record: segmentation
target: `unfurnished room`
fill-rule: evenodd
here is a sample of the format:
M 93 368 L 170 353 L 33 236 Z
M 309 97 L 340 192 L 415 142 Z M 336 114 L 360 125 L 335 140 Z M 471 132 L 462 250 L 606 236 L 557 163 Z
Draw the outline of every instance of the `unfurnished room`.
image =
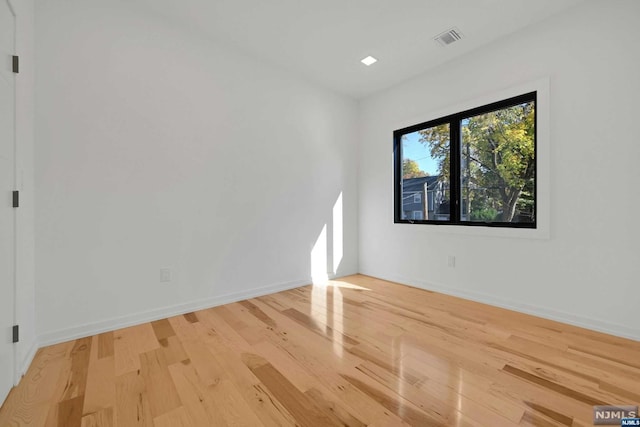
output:
M 638 102 L 640 95 L 640 0 L 0 0 L 0 427 L 417 426 L 640 426 L 640 231 Z

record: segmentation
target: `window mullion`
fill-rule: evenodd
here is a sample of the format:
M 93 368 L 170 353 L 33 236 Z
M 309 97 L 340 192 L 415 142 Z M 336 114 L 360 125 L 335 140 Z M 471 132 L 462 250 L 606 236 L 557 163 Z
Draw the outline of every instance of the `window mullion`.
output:
M 394 190 L 394 220 L 397 222 L 402 220 L 402 146 L 401 141 L 402 135 L 394 131 L 394 183 L 395 181 Z
M 460 223 L 461 220 L 460 215 L 460 160 L 460 117 L 454 117 L 450 123 L 450 184 L 450 217 L 452 223 Z

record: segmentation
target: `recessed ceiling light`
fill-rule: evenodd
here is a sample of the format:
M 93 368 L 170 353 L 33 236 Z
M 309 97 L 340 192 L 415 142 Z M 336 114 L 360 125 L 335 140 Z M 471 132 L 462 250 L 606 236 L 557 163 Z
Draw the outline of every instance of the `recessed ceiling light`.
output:
M 364 65 L 369 66 L 377 62 L 377 59 L 371 56 L 367 56 L 367 57 L 361 60 L 361 61 Z

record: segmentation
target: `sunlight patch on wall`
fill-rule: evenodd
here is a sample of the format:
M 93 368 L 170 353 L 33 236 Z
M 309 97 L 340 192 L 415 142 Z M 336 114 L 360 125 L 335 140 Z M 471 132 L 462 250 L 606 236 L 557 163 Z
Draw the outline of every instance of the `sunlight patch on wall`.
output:
M 321 283 L 325 283 L 328 281 L 327 266 L 327 226 L 325 223 L 315 243 L 311 252 L 311 278 L 313 284 Z
M 341 191 L 333 207 L 333 221 L 332 225 L 333 233 L 333 273 L 336 275 L 343 258 L 343 197 Z

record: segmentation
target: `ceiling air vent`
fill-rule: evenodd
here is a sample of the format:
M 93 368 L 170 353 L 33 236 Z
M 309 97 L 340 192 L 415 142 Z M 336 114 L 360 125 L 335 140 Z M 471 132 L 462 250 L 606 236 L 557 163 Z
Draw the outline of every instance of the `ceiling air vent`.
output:
M 452 28 L 440 34 L 433 39 L 442 46 L 446 46 L 451 44 L 461 39 L 463 36 L 459 29 L 455 28 Z

